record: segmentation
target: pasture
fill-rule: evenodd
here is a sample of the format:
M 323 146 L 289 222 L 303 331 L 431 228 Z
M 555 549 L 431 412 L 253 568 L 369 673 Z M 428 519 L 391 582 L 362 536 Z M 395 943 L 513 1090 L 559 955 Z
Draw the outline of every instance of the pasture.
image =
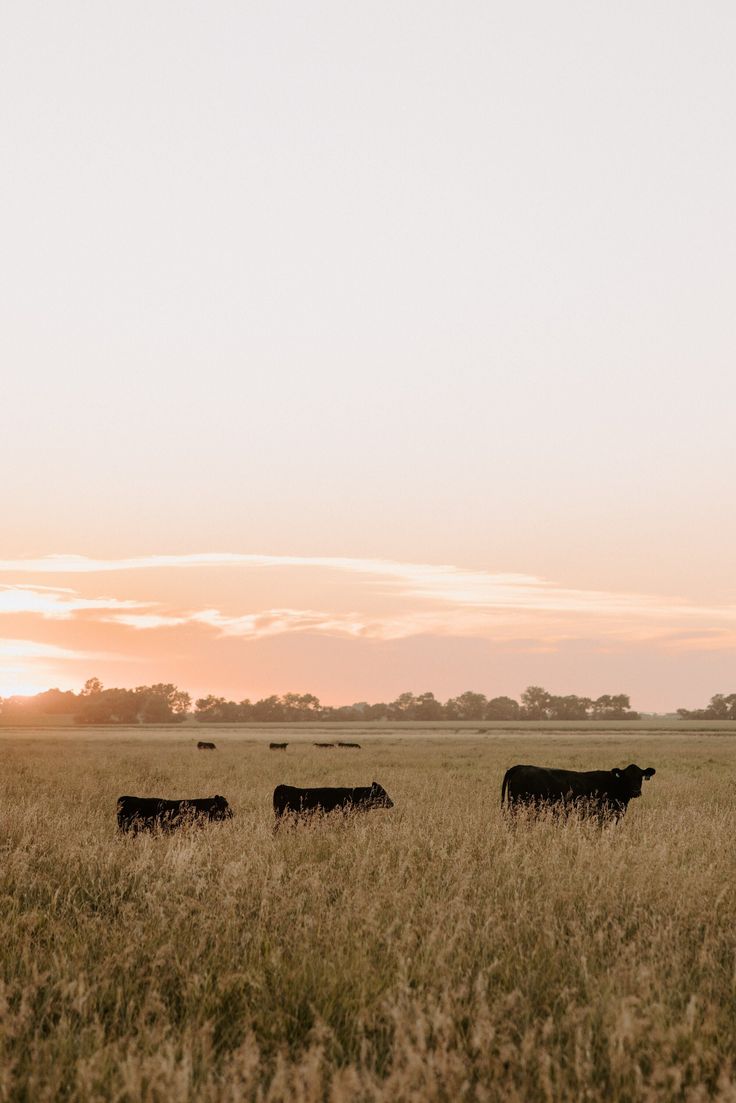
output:
M 636 1101 L 736 1101 L 736 739 L 729 733 L 631 730 L 505 731 L 390 730 L 330 729 L 336 738 L 360 741 L 362 750 L 313 748 L 314 731 L 205 729 L 0 731 L 0 1101 L 43 1101 L 334 1103 Z M 635 763 L 658 770 L 620 824 L 603 828 L 578 820 L 506 823 L 499 806 L 503 770 L 518 761 L 588 770 Z M 275 785 L 369 785 L 375 779 L 387 789 L 396 807 L 274 832 L 271 796 Z M 232 821 L 164 836 L 117 837 L 114 806 L 120 794 L 184 797 L 225 795 L 235 814 Z M 197 737 L 216 742 L 216 752 L 197 752 Z M 268 740 L 289 740 L 287 751 L 269 751 Z

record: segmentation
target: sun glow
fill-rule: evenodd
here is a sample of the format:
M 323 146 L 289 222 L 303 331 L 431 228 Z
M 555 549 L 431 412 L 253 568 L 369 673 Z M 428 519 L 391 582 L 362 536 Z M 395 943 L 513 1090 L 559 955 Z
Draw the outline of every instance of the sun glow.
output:
M 28 696 L 36 694 L 49 688 L 49 678 L 39 676 L 22 665 L 6 666 L 0 663 L 0 699 L 15 696 Z M 65 685 L 58 688 L 71 688 Z

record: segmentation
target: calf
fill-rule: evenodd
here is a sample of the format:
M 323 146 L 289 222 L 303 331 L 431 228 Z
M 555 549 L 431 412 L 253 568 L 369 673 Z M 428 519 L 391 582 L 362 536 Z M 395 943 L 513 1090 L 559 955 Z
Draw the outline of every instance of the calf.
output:
M 203 749 L 212 750 L 216 749 L 216 745 L 212 742 L 198 741 L 197 745 L 197 749 Z
M 119 831 L 134 833 L 146 830 L 152 831 L 159 827 L 162 831 L 170 831 L 187 824 L 220 821 L 232 818 L 233 814 L 224 796 L 216 795 L 214 797 L 177 800 L 169 800 L 151 797 L 120 796 L 117 802 L 117 819 Z
M 502 785 L 501 803 L 507 802 L 509 807 L 555 808 L 562 810 L 573 808 L 599 815 L 617 818 L 624 814 L 630 800 L 641 796 L 642 780 L 648 780 L 656 773 L 654 768 L 641 769 L 634 763 L 624 769 L 616 768 L 609 771 L 576 771 L 525 765 L 512 766 L 505 774 Z
M 315 813 L 325 813 L 339 810 L 345 812 L 393 807 L 393 802 L 381 785 L 374 781 L 371 786 L 351 788 L 324 787 L 316 788 L 303 788 L 284 785 L 277 786 L 273 795 L 273 805 L 277 823 L 282 816 L 289 814 L 299 815 Z

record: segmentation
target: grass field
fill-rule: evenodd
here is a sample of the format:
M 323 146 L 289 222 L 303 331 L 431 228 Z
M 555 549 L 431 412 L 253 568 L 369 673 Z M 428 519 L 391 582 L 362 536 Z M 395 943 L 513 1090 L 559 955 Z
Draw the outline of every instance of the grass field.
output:
M 267 750 L 279 733 L 197 728 L 162 730 L 0 732 L 0 1099 L 17 1101 L 296 1101 L 448 1101 L 736 1100 L 736 740 L 728 733 L 620 731 L 366 731 L 361 751 L 316 750 L 305 730 L 282 733 L 292 744 L 284 754 Z M 521 761 L 580 768 L 607 768 L 632 762 L 658 771 L 620 825 L 602 829 L 575 820 L 506 825 L 498 804 L 504 768 Z M 375 778 L 389 791 L 396 808 L 273 834 L 270 800 L 274 784 L 369 784 Z M 236 815 L 231 822 L 166 837 L 116 838 L 115 801 L 123 793 L 172 797 L 225 794 Z M 219 744 L 214 754 L 195 750 L 198 736 Z

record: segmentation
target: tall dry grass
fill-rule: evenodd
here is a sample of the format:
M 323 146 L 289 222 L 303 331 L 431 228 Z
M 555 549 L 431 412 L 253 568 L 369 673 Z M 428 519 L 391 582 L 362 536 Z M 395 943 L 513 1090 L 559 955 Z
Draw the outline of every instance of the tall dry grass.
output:
M 360 752 L 330 752 L 292 745 L 284 755 L 215 730 L 216 753 L 197 752 L 191 734 L 2 735 L 0 748 L 0 1100 L 202 1101 L 395 1101 L 736 1100 L 736 746 L 730 737 L 572 736 L 375 739 Z M 589 768 L 637 762 L 658 771 L 620 825 L 603 829 L 577 821 L 524 823 L 509 829 L 498 808 L 502 771 L 517 760 Z M 397 803 L 395 809 L 273 833 L 269 799 L 275 783 L 369 784 L 375 777 Z M 233 822 L 167 837 L 116 838 L 114 801 L 121 792 L 175 797 L 224 793 L 236 812 Z

